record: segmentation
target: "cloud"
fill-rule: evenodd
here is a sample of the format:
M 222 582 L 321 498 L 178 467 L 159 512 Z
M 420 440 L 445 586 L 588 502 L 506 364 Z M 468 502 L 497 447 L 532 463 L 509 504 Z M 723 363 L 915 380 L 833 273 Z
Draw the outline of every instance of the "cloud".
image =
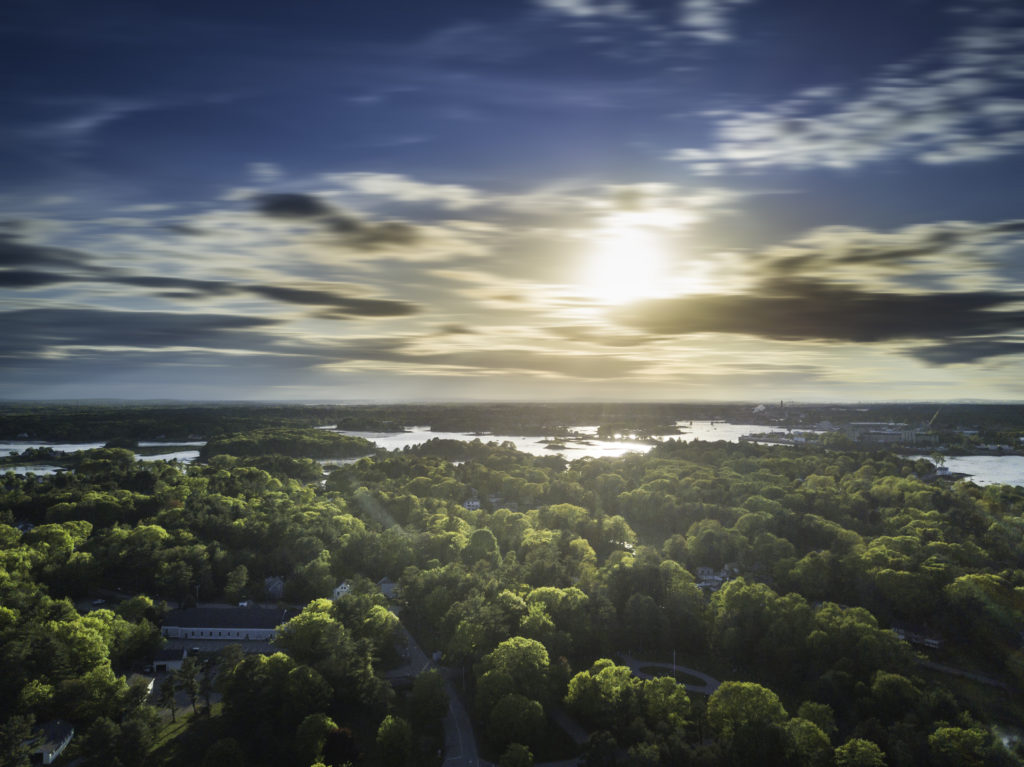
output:
M 325 311 L 318 316 L 331 317 L 349 317 L 353 316 L 374 317 L 390 317 L 407 316 L 418 312 L 419 308 L 414 304 L 404 301 L 358 298 L 339 295 L 328 291 L 279 286 L 257 285 L 245 285 L 239 289 L 281 302 L 312 306 L 325 307 Z
M 733 39 L 730 23 L 730 15 L 740 6 L 748 4 L 754 0 L 683 0 L 680 9 L 680 21 L 690 34 L 708 43 L 726 43 Z
M 254 162 L 248 164 L 247 169 L 252 180 L 258 183 L 272 183 L 279 180 L 284 175 L 279 166 L 268 162 Z
M 256 195 L 254 199 L 257 212 L 267 217 L 309 221 L 316 224 L 324 231 L 332 235 L 335 242 L 354 249 L 371 251 L 392 246 L 404 247 L 416 244 L 422 238 L 417 226 L 401 221 L 368 221 L 353 214 L 337 209 L 314 195 L 295 193 L 269 193 Z
M 716 291 L 634 303 L 613 311 L 610 316 L 618 325 L 656 336 L 696 337 L 705 334 L 722 334 L 785 342 L 872 344 L 937 366 L 1024 353 L 1024 292 L 1020 256 L 1024 249 L 1024 220 L 992 222 L 949 221 L 915 225 L 888 232 L 836 226 L 818 228 L 786 243 L 757 252 L 736 255 L 730 281 L 722 280 Z M 571 329 L 560 331 L 564 337 L 589 340 L 590 332 Z
M 910 355 L 930 365 L 942 366 L 954 364 L 966 364 L 989 358 L 1013 355 L 1024 355 L 1024 338 L 997 338 L 993 339 L 968 339 L 909 349 Z
M 0 335 L 0 357 L 20 357 L 59 354 L 66 347 L 162 349 L 178 347 L 191 347 L 224 350 L 262 348 L 267 344 L 259 339 L 266 337 L 248 335 L 247 331 L 276 325 L 279 321 L 272 318 L 220 314 L 102 310 L 98 309 L 55 309 L 37 308 L 0 313 L 0 321 L 6 327 L 15 331 Z
M 78 268 L 87 266 L 90 260 L 89 256 L 76 250 L 32 244 L 20 241 L 16 236 L 8 235 L 0 235 L 0 266 L 7 267 L 21 266 L 67 268 Z
M 632 360 L 604 355 L 576 355 L 543 353 L 519 349 L 494 349 L 425 356 L 409 356 L 406 360 L 420 364 L 430 364 L 475 369 L 485 372 L 494 371 L 519 371 L 587 379 L 618 378 L 641 373 L 646 364 Z
M 72 109 L 74 114 L 34 126 L 27 135 L 32 139 L 77 146 L 88 142 L 102 129 L 108 125 L 136 113 L 161 108 L 165 105 L 136 100 L 102 99 L 91 100 L 76 99 L 60 99 L 47 102 L 50 106 Z
M 26 270 L 18 270 L 6 269 L 0 271 L 0 289 L 29 289 L 48 286 L 70 281 L 74 278 L 52 273 Z
M 399 221 L 369 222 L 354 216 L 339 213 L 324 220 L 328 231 L 335 235 L 340 243 L 358 250 L 375 250 L 391 246 L 405 247 L 416 244 L 421 238 L 418 228 L 410 224 Z
M 253 198 L 257 212 L 264 215 L 277 218 L 299 219 L 319 218 L 330 214 L 334 211 L 331 206 L 314 196 L 306 194 L 292 193 L 267 193 L 257 195 Z
M 938 54 L 886 68 L 867 83 L 859 95 L 841 102 L 832 88 L 804 89 L 788 99 L 757 109 L 729 109 L 707 113 L 713 120 L 713 139 L 709 148 L 681 148 L 670 153 L 669 158 L 690 164 L 696 172 L 711 175 L 731 169 L 754 170 L 776 167 L 799 170 L 823 167 L 845 169 L 901 158 L 931 165 L 986 161 L 1024 150 L 1024 100 L 1018 97 L 1024 74 L 1024 31 L 1012 24 L 973 27 L 946 40 Z
M 723 295 L 700 295 L 640 302 L 619 310 L 615 316 L 623 325 L 650 333 L 669 335 L 712 333 L 734 334 L 788 341 L 834 341 L 858 343 L 873 343 L 911 339 L 934 340 L 997 335 L 1024 330 L 1024 311 L 1011 307 L 1021 301 L 1021 295 L 993 292 L 915 294 L 875 293 L 810 281 L 779 281 L 762 283 L 757 292 Z
M 363 195 L 380 196 L 402 202 L 437 202 L 445 209 L 460 210 L 479 206 L 487 202 L 487 198 L 477 190 L 463 185 L 426 183 L 401 174 L 379 173 L 363 173 L 335 173 L 323 174 L 322 180 Z
M 671 4 L 673 9 L 669 12 L 635 0 L 535 0 L 536 5 L 550 12 L 556 13 L 578 23 L 589 23 L 608 20 L 610 30 L 621 33 L 623 23 L 627 23 L 646 39 L 639 48 L 633 47 L 632 57 L 641 56 L 685 36 L 704 43 L 719 44 L 734 41 L 731 25 L 731 17 L 739 7 L 755 0 L 678 0 Z
M 604 16 L 610 16 L 614 17 L 630 15 L 632 9 L 629 2 L 612 0 L 608 1 L 594 0 L 535 0 L 536 4 L 542 8 L 571 17 L 581 19 Z
M 95 258 L 82 252 L 16 242 L 0 239 L 0 267 L 16 267 L 0 269 L 0 289 L 30 289 L 52 285 L 73 283 L 78 285 L 105 284 L 128 286 L 158 291 L 162 297 L 177 299 L 194 299 L 233 296 L 247 294 L 286 304 L 315 307 L 323 310 L 318 316 L 338 319 L 356 317 L 400 317 L 417 313 L 420 309 L 416 304 L 406 301 L 348 295 L 321 287 L 311 288 L 296 285 L 264 284 L 128 273 L 123 270 L 93 265 Z M 53 272 L 21 267 L 30 264 L 61 269 Z M 73 275 L 66 269 L 69 264 L 85 267 Z
M 472 335 L 476 332 L 469 327 L 456 323 L 448 323 L 438 328 L 438 333 L 442 335 Z
M 997 222 L 942 221 L 908 226 L 885 233 L 856 227 L 835 226 L 820 227 L 784 244 L 772 247 L 747 259 L 745 268 L 751 277 L 767 276 L 787 279 L 809 279 L 881 290 L 901 290 L 924 286 L 955 291 L 1005 288 L 1008 279 L 1019 283 L 1024 277 L 1019 264 L 1024 242 L 1024 220 L 1008 220 Z
M 179 222 L 172 222 L 164 225 L 165 229 L 176 234 L 187 236 L 201 236 L 208 234 L 206 231 L 188 224 Z
M 381 346 L 369 344 L 343 346 L 338 352 L 338 356 L 348 361 L 369 361 L 393 363 L 417 372 L 430 369 L 435 373 L 454 375 L 469 373 L 491 375 L 498 372 L 513 372 L 550 376 L 589 379 L 621 378 L 642 372 L 646 364 L 630 359 L 608 355 L 574 354 L 558 354 L 511 347 L 429 353 L 414 352 L 413 339 L 396 346 L 393 339 L 388 339 L 389 344 Z
M 608 347 L 634 348 L 658 339 L 663 336 L 652 336 L 633 333 L 623 333 L 586 325 L 548 327 L 548 332 L 557 337 L 576 342 Z

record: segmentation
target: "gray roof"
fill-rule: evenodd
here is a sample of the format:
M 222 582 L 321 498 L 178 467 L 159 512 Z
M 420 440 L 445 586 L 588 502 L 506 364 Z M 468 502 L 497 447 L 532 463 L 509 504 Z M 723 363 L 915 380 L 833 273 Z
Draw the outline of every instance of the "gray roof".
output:
M 169 648 L 161 648 L 154 653 L 153 660 L 156 661 L 183 660 L 185 656 L 185 648 L 179 648 L 175 649 Z
M 57 719 L 46 722 L 38 726 L 36 732 L 42 739 L 38 749 L 58 745 L 74 734 L 74 727 L 64 720 Z
M 285 609 L 250 607 L 200 607 L 170 611 L 162 624 L 166 627 L 194 628 L 258 629 L 271 629 L 287 621 L 296 614 L 295 610 Z

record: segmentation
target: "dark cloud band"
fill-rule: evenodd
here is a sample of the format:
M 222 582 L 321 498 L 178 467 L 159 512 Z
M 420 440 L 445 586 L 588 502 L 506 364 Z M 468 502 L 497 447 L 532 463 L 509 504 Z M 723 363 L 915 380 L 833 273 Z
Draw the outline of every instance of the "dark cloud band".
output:
M 1002 334 L 1024 328 L 1024 311 L 999 309 L 1021 301 L 1019 295 L 994 292 L 915 294 L 871 293 L 819 283 L 798 282 L 765 284 L 759 294 L 699 295 L 642 302 L 624 308 L 615 315 L 621 324 L 653 334 L 680 335 L 703 333 L 726 333 L 790 341 L 814 340 L 854 342 L 878 342 L 919 339 L 924 340 L 952 339 Z

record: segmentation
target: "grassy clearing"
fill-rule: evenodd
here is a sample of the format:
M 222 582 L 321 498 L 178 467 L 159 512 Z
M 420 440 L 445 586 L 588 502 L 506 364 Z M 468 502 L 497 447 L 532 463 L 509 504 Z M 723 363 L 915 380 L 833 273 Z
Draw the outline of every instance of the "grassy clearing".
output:
M 200 764 L 207 748 L 221 736 L 222 728 L 220 717 L 223 703 L 215 703 L 208 714 L 202 705 L 196 715 L 189 709 L 179 709 L 175 722 L 171 722 L 169 714 L 166 715 L 165 725 L 158 734 L 147 765 L 155 767 L 162 765 Z

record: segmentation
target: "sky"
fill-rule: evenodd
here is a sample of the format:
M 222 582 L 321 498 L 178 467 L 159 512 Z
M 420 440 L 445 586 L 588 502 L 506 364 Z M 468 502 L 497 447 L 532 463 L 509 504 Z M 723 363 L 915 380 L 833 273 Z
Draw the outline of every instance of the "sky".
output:
M 456 0 L 437 3 L 398 1 L 7 0 L 0 31 L 0 398 L 373 401 L 546 400 L 1021 400 L 1024 375 L 1024 10 L 1016 0 Z

